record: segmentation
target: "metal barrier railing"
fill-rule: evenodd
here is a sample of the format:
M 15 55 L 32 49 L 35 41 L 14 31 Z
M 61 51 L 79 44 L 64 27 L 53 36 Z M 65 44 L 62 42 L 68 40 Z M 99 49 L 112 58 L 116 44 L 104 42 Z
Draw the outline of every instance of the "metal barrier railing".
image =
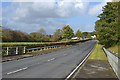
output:
M 2 47 L 2 56 L 6 56 L 13 55 L 22 54 L 26 53 L 26 47 L 24 46 L 18 46 L 16 47 Z
M 103 49 L 107 56 L 108 61 L 114 71 L 118 78 L 120 80 L 120 56 L 118 54 L 111 52 L 113 51 L 108 50 L 108 52 L 103 46 Z
M 56 46 L 52 46 L 40 47 L 27 49 L 25 50 L 28 52 L 39 50 L 52 49 L 53 48 L 62 47 L 66 45 L 54 45 Z
M 2 47 L 2 56 L 6 56 L 15 55 L 24 54 L 28 52 L 40 50 L 52 49 L 53 48 L 62 47 L 66 45 L 56 45 L 52 46 L 40 47 L 34 48 L 26 49 L 26 46 L 22 46 L 14 47 Z

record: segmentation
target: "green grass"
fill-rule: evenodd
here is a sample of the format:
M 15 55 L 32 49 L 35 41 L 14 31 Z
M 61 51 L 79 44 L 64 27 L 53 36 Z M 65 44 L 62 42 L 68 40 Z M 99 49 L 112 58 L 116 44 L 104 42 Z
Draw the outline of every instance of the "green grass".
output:
M 35 44 L 48 43 L 53 43 L 51 42 L 4 42 L 0 43 L 1 44 L 30 44 L 35 43 Z
M 8 47 L 21 46 L 26 46 L 28 48 L 41 47 L 45 46 L 58 45 L 62 44 L 63 43 L 55 42 L 2 42 L 4 43 L 0 43 L 1 46 L 2 44 L 2 47 Z
M 70 40 L 67 39 L 63 39 L 59 42 L 66 42 Z
M 118 53 L 118 45 L 116 45 L 114 46 L 109 48 L 106 50 L 110 50 L 114 52 L 114 53 Z
M 74 41 L 78 41 L 79 39 L 74 40 L 72 39 L 63 39 L 59 42 L 65 42 Z
M 88 59 L 97 60 L 107 60 L 107 58 L 102 48 L 102 45 L 101 45 L 97 43 L 96 47 L 95 48 Z
M 5 47 L 9 47 L 22 46 L 26 46 L 26 48 L 30 48 L 41 47 L 49 46 L 58 45 L 69 45 L 75 43 L 84 42 L 89 40 L 90 39 L 86 39 L 84 40 L 76 40 L 72 41 L 60 42 L 6 42 L 0 43 L 0 46 Z

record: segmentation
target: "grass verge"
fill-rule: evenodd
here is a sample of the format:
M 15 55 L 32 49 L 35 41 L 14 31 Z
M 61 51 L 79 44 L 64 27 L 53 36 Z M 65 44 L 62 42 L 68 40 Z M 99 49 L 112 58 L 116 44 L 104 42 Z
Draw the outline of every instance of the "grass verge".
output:
M 114 46 L 109 48 L 106 50 L 110 50 L 115 53 L 118 53 L 118 45 L 116 45 Z
M 107 60 L 107 58 L 102 48 L 102 45 L 101 45 L 97 43 L 94 50 L 93 51 L 88 59 L 97 60 Z

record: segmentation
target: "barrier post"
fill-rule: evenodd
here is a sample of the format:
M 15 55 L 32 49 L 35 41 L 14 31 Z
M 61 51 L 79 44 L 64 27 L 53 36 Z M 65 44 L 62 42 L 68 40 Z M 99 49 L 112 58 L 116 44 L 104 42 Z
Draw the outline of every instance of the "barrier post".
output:
M 9 55 L 9 47 L 7 47 L 7 55 Z
M 24 45 L 24 52 L 22 53 L 26 53 L 26 47 Z
M 16 54 L 18 54 L 18 47 L 16 47 Z

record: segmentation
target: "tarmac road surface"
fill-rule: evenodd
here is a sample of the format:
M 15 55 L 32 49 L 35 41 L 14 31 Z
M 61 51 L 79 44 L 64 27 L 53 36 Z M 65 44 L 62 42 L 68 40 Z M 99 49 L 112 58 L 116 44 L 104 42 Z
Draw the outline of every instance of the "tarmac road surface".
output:
M 61 51 L 53 52 L 48 54 L 32 57 L 19 60 L 12 61 L 8 62 L 2 63 L 2 77 L 5 78 L 66 78 L 77 65 L 81 62 L 94 47 L 97 41 L 96 40 L 93 40 L 86 42 L 82 44 L 77 45 L 68 49 L 63 50 Z

